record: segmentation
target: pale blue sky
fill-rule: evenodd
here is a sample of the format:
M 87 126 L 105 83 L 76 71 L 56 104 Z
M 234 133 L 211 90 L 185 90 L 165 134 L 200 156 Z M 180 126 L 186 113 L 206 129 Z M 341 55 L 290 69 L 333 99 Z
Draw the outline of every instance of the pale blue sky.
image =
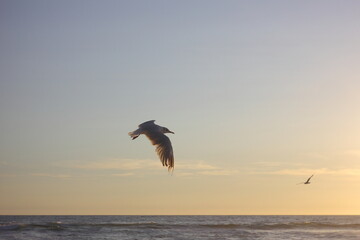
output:
M 330 176 L 347 175 L 349 169 L 355 169 L 356 181 L 360 184 L 360 137 L 360 80 L 359 60 L 360 56 L 360 1 L 5 1 L 0 3 L 0 195 L 6 195 L 0 213 L 16 213 L 15 209 L 37 209 L 30 204 L 28 208 L 20 203 L 14 205 L 14 199 L 23 197 L 24 189 L 38 188 L 39 178 L 59 179 L 66 178 L 68 182 L 49 182 L 43 189 L 50 189 L 59 183 L 64 190 L 75 186 L 82 187 L 90 176 L 95 178 L 101 189 L 103 175 L 119 176 L 110 181 L 115 184 L 125 178 L 138 184 L 139 192 L 148 189 L 151 181 L 170 178 L 180 184 L 185 176 L 201 175 L 195 169 L 201 169 L 204 178 L 197 178 L 199 186 L 213 180 L 214 175 L 230 175 L 237 181 L 257 171 L 253 179 L 266 179 L 266 174 L 291 176 L 291 181 L 303 180 L 310 172 L 319 171 Z M 133 141 L 126 135 L 140 123 L 151 119 L 175 132 L 171 137 L 176 157 L 174 177 L 167 176 L 166 169 L 161 167 L 153 148 L 145 137 Z M 134 204 L 133 208 L 156 214 L 156 208 L 149 199 L 149 205 Z M 155 170 L 144 182 L 133 180 L 134 176 L 145 176 Z M 130 161 L 145 164 L 143 172 L 139 166 L 128 167 Z M 69 203 L 64 209 L 70 213 L 78 205 Z M 116 188 L 125 192 L 134 187 L 130 184 Z M 40 206 L 38 212 L 55 212 L 51 206 L 43 210 Z M 215 196 L 218 192 L 209 190 L 203 197 Z M 138 193 L 127 193 L 130 202 Z M 195 205 L 182 207 L 190 213 Z M 286 208 L 290 213 L 297 212 L 291 206 Z M 124 203 L 131 213 L 139 213 Z M 34 203 L 47 200 L 35 198 Z M 92 213 L 88 208 L 80 213 Z M 108 214 L 105 209 L 96 212 Z M 195 194 L 193 189 L 185 194 Z M 158 194 L 166 194 L 160 188 Z

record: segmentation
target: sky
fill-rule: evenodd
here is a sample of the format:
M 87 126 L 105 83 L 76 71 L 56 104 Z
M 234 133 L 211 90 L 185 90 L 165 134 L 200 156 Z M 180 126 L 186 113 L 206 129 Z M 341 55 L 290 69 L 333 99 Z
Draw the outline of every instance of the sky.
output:
M 52 1 L 1 0 L 0 8 L 0 214 L 105 214 L 130 215 L 167 214 L 360 214 L 360 67 L 360 2 L 351 0 L 275 1 L 214 1 L 210 0 L 160 1 L 109 1 L 76 0 Z M 176 133 L 170 136 L 175 154 L 175 168 L 172 175 L 161 165 L 154 148 L 144 135 L 132 141 L 127 133 L 136 129 L 139 124 L 152 119 Z M 312 184 L 299 184 L 313 174 Z

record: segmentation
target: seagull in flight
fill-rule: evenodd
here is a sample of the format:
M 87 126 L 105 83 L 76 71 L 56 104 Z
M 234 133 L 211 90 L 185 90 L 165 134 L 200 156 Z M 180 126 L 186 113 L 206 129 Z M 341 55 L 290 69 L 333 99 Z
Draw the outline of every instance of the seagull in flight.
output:
M 310 180 L 314 175 L 314 174 L 308 178 L 307 181 L 299 183 L 300 184 L 310 184 L 311 183 Z
M 128 133 L 132 140 L 136 139 L 139 135 L 143 134 L 147 136 L 151 143 L 156 146 L 156 151 L 158 155 L 163 166 L 168 167 L 168 171 L 174 170 L 174 156 L 171 142 L 169 138 L 164 133 L 170 133 L 175 134 L 167 128 L 154 124 L 155 120 L 150 120 L 139 125 L 137 130 Z

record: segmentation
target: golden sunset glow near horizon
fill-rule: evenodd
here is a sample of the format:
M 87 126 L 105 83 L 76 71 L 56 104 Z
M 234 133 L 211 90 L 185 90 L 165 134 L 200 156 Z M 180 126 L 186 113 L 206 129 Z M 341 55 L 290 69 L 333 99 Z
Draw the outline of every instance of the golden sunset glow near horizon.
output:
M 0 7 L 0 215 L 34 214 L 109 215 L 161 215 L 184 214 L 257 215 L 360 214 L 360 29 L 360 1 L 231 1 L 158 1 L 38 1 L 2 0 Z M 147 120 L 156 120 L 156 124 L 166 127 L 176 133 L 166 135 L 171 139 L 175 157 L 175 169 L 171 175 L 161 164 L 153 146 L 143 134 L 133 141 L 127 134 Z M 298 184 L 307 180 L 312 174 L 311 184 Z

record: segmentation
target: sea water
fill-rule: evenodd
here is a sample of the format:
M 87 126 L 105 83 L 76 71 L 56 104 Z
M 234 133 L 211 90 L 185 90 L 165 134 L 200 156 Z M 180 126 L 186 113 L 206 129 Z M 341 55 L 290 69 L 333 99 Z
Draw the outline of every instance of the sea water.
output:
M 360 216 L 234 216 L 229 216 L 0 216 L 0 240 L 55 240 L 59 239 L 74 240 L 132 240 L 165 239 L 184 240 L 207 239 L 271 239 L 285 240 L 316 239 L 360 239 Z

